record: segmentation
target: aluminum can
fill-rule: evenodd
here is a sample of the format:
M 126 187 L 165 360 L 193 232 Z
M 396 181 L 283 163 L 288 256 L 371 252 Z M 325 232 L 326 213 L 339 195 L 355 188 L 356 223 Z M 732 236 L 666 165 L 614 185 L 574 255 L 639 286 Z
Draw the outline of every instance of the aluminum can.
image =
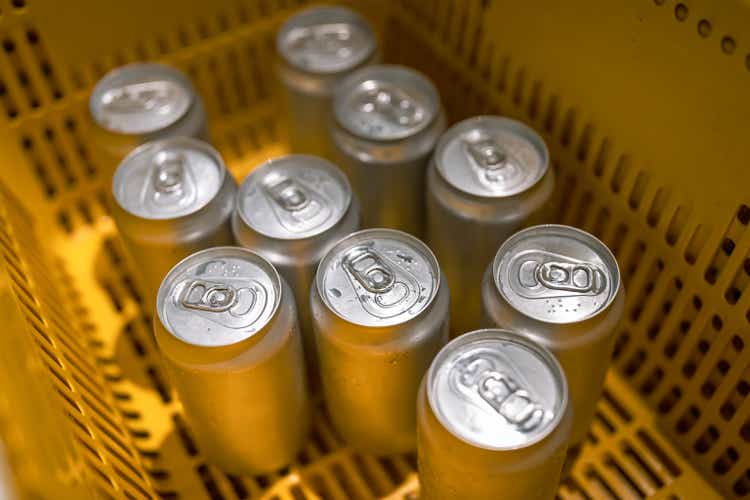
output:
M 230 474 L 253 475 L 270 473 L 292 462 L 304 443 L 310 427 L 310 405 L 306 383 L 301 338 L 298 330 L 294 298 L 289 287 L 269 262 L 251 251 L 236 247 L 215 247 L 195 253 L 178 263 L 165 278 L 159 290 L 154 325 L 156 339 L 170 378 L 179 396 L 199 448 L 209 461 Z
M 96 152 L 102 156 L 104 165 L 113 170 L 130 151 L 143 143 L 171 137 L 191 137 L 208 141 L 207 119 L 203 101 L 186 75 L 172 67 L 156 63 L 133 63 L 115 69 L 108 73 L 96 84 L 89 100 L 89 109 L 93 123 L 91 134 L 96 147 Z
M 571 419 L 566 381 L 561 367 L 548 350 L 518 334 L 496 329 L 487 329 L 470 332 L 455 339 L 443 348 L 432 363 L 421 386 L 417 402 L 418 460 L 422 500 L 503 500 L 555 499 L 570 431 Z
M 319 262 L 336 242 L 359 228 L 359 205 L 344 174 L 333 164 L 319 157 L 303 155 L 289 155 L 267 161 L 249 174 L 239 188 L 237 205 L 232 220 L 233 233 L 238 244 L 258 253 L 271 262 L 292 288 L 297 303 L 306 361 L 311 385 L 318 387 L 317 357 L 310 313 L 310 290 Z
M 480 288 L 484 271 L 502 242 L 522 227 L 546 221 L 549 211 L 549 200 L 554 187 L 554 173 L 549 167 L 548 150 L 542 138 L 526 125 L 510 119 L 496 116 L 480 116 L 463 121 L 453 126 L 443 135 L 437 147 L 428 173 L 427 190 L 427 241 L 443 267 L 452 292 L 452 334 L 457 335 L 477 328 L 480 320 Z
M 335 159 L 347 175 L 362 205 L 362 227 L 384 227 L 398 229 L 421 238 L 424 227 L 425 171 L 430 156 L 445 127 L 445 117 L 436 88 L 427 77 L 409 68 L 392 65 L 378 65 L 364 68 L 346 78 L 336 89 L 333 107 L 334 118 L 331 128 Z
M 112 187 L 114 200 L 112 214 L 121 236 L 139 272 L 148 296 L 148 303 L 152 308 L 158 287 L 166 274 L 175 264 L 192 253 L 209 247 L 234 244 L 230 221 L 235 202 L 236 184 L 217 151 L 205 142 L 188 138 L 171 138 L 144 144 L 132 151 L 122 162 L 115 172 Z
M 344 7 L 320 6 L 306 9 L 288 19 L 278 32 L 276 44 L 278 56 L 277 70 L 282 84 L 289 117 L 289 139 L 292 152 L 330 157 L 330 138 L 328 130 L 331 113 L 332 97 L 336 83 L 353 71 L 379 59 L 375 34 L 366 20 L 356 12 Z
M 571 453 L 576 454 L 588 431 L 612 356 L 617 326 L 623 313 L 625 296 L 616 259 L 609 249 L 597 238 L 577 228 L 559 225 L 540 225 L 516 233 L 502 245 L 487 270 L 482 287 L 482 324 L 511 329 L 544 346 L 554 353 L 565 371 L 570 390 L 574 419 L 571 441 Z
M 354 233 L 337 243 L 321 261 L 311 295 L 311 305 L 325 400 L 334 427 L 341 437 L 357 450 L 378 455 L 388 455 L 413 450 L 416 443 L 415 402 L 420 382 L 432 359 L 447 340 L 449 320 L 449 292 L 434 255 L 422 242 L 403 232 L 387 229 L 370 229 Z

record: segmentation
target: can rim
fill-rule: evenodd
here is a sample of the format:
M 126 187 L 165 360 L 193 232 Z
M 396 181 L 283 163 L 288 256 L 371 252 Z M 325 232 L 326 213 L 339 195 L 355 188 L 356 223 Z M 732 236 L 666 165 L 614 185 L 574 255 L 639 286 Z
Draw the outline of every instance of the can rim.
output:
M 560 427 L 561 423 L 567 412 L 570 404 L 570 397 L 568 384 L 563 368 L 550 350 L 518 333 L 499 328 L 484 328 L 471 331 L 457 337 L 446 344 L 433 359 L 426 375 L 426 394 L 429 406 L 440 423 L 449 433 L 461 441 L 474 447 L 492 451 L 509 451 L 528 448 L 544 440 Z M 440 410 L 433 397 L 434 378 L 441 362 L 459 347 L 474 341 L 485 340 L 489 339 L 510 341 L 523 346 L 549 365 L 555 379 L 560 384 L 558 388 L 562 394 L 560 401 L 560 409 L 548 424 L 546 432 L 538 435 L 522 445 L 510 446 L 490 446 L 472 440 L 461 435 L 454 430 Z
M 434 83 L 424 74 L 410 67 L 394 64 L 378 64 L 364 67 L 347 76 L 336 85 L 334 93 L 333 106 L 333 114 L 336 124 L 346 132 L 360 139 L 377 143 L 391 143 L 409 139 L 425 131 L 438 119 L 441 114 L 442 105 L 439 93 Z M 346 111 L 344 107 L 348 101 L 348 97 L 359 87 L 369 81 L 383 80 L 383 76 L 388 76 L 400 78 L 411 78 L 427 97 L 430 111 L 430 117 L 413 130 L 402 132 L 387 138 L 374 138 L 349 127 L 344 117 Z
M 145 142 L 135 148 L 123 158 L 113 174 L 111 188 L 114 200 L 120 208 L 132 216 L 151 221 L 178 220 L 188 217 L 208 206 L 218 195 L 229 174 L 228 170 L 220 153 L 211 145 L 205 141 L 186 136 L 177 136 Z M 174 216 L 165 216 L 145 217 L 141 214 L 133 212 L 122 203 L 117 186 L 125 174 L 129 162 L 142 153 L 150 149 L 160 149 L 170 146 L 181 146 L 199 151 L 209 156 L 216 166 L 219 176 L 216 192 L 201 205 L 197 205 L 187 212 Z
M 280 28 L 276 37 L 276 51 L 286 63 L 297 71 L 313 75 L 329 76 L 350 71 L 369 59 L 377 48 L 377 41 L 374 31 L 366 19 L 355 10 L 344 7 L 324 4 L 310 7 L 301 10 L 288 18 Z M 367 44 L 361 56 L 344 66 L 327 70 L 313 70 L 300 66 L 290 59 L 286 45 L 286 37 L 292 29 L 308 26 L 307 24 L 295 25 L 296 23 L 319 20 L 323 22 L 342 22 L 361 28 L 367 35 Z
M 441 179 L 448 185 L 466 195 L 481 199 L 506 199 L 527 192 L 539 184 L 546 176 L 550 170 L 550 158 L 548 146 L 540 134 L 535 130 L 521 121 L 504 116 L 496 115 L 477 115 L 463 120 L 453 125 L 442 134 L 435 148 L 432 162 Z M 465 130 L 486 122 L 505 125 L 522 134 L 539 152 L 542 160 L 542 167 L 538 175 L 531 183 L 524 185 L 519 189 L 505 193 L 501 195 L 483 194 L 469 191 L 453 183 L 446 177 L 441 159 L 443 153 L 449 142 L 455 139 L 455 137 Z
M 188 115 L 195 104 L 197 93 L 193 84 L 187 76 L 177 68 L 166 64 L 155 62 L 133 62 L 113 69 L 106 73 L 95 85 L 88 99 L 89 114 L 97 125 L 108 132 L 130 136 L 136 136 L 154 133 L 172 126 Z M 123 131 L 109 127 L 100 121 L 100 113 L 96 111 L 101 94 L 110 88 L 113 81 L 125 74 L 135 70 L 158 72 L 158 76 L 162 76 L 180 85 L 188 93 L 189 101 L 187 108 L 177 116 L 165 127 L 157 128 L 152 127 L 137 131 Z M 154 80 L 150 78 L 145 81 Z
M 172 267 L 162 280 L 156 296 L 156 313 L 162 327 L 176 339 L 187 344 L 203 348 L 223 348 L 237 344 L 255 336 L 268 326 L 276 315 L 282 303 L 283 288 L 280 274 L 273 264 L 257 252 L 242 247 L 232 246 L 219 246 L 205 249 L 195 252 L 184 258 Z M 171 326 L 165 319 L 163 315 L 164 301 L 169 289 L 180 272 L 194 260 L 202 259 L 206 254 L 220 253 L 224 256 L 241 254 L 249 260 L 265 270 L 270 277 L 276 293 L 274 305 L 265 324 L 250 334 L 228 343 L 207 345 L 191 342 L 172 331 Z
M 368 228 L 353 232 L 342 238 L 332 245 L 318 264 L 315 275 L 315 289 L 318 296 L 327 309 L 343 321 L 349 324 L 364 328 L 381 329 L 402 325 L 419 318 L 419 314 L 403 322 L 397 323 L 386 323 L 382 325 L 372 325 L 355 322 L 341 315 L 329 302 L 324 292 L 323 279 L 325 275 L 324 271 L 341 248 L 348 245 L 350 240 L 361 240 L 372 234 L 380 234 L 395 240 L 408 241 L 413 244 L 415 249 L 421 252 L 435 272 L 435 286 L 429 300 L 424 306 L 420 313 L 431 307 L 440 290 L 442 281 L 442 272 L 437 259 L 432 250 L 424 242 L 410 234 L 399 230 L 388 228 Z
M 351 185 L 346 175 L 333 163 L 323 158 L 317 156 L 304 154 L 288 154 L 269 159 L 254 168 L 243 180 L 238 189 L 235 210 L 244 225 L 259 234 L 270 239 L 282 241 L 302 241 L 314 238 L 329 230 L 344 218 L 351 208 L 353 195 Z M 315 162 L 315 166 L 325 170 L 342 185 L 344 192 L 343 208 L 338 218 L 332 220 L 328 223 L 324 224 L 320 230 L 302 237 L 285 237 L 274 235 L 260 229 L 249 221 L 245 212 L 241 207 L 241 200 L 251 181 L 251 177 L 260 175 L 262 168 L 267 170 L 280 163 L 287 162 L 294 162 L 296 159 L 307 164 Z
M 496 253 L 492 263 L 492 281 L 496 290 L 509 305 L 515 311 L 532 320 L 545 324 L 555 325 L 579 323 L 594 318 L 608 310 L 619 294 L 622 287 L 622 281 L 618 262 L 610 248 L 594 235 L 576 227 L 559 224 L 543 224 L 530 227 L 517 232 L 504 241 Z M 513 306 L 499 280 L 499 268 L 500 262 L 510 246 L 515 244 L 522 239 L 531 237 L 547 231 L 554 231 L 558 235 L 572 237 L 587 245 L 591 244 L 596 245 L 595 251 L 604 261 L 615 285 L 606 301 L 600 308 L 589 314 L 571 321 L 554 321 L 537 318 Z

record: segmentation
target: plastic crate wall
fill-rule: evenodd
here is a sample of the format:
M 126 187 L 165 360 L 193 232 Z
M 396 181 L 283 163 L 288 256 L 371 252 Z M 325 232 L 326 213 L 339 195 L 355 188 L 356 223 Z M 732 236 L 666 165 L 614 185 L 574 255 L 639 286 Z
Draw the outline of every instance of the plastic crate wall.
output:
M 705 497 L 711 493 L 696 470 L 726 496 L 750 495 L 750 392 L 748 308 L 750 200 L 742 185 L 748 110 L 742 91 L 750 75 L 750 49 L 742 44 L 749 18 L 747 5 L 739 1 L 716 5 L 708 0 L 680 3 L 665 0 L 545 2 L 526 5 L 500 0 L 402 0 L 350 2 L 370 17 L 380 32 L 387 60 L 412 65 L 434 77 L 452 120 L 480 113 L 501 113 L 525 119 L 546 135 L 560 180 L 557 196 L 559 220 L 594 232 L 613 248 L 620 262 L 628 294 L 627 315 L 618 341 L 615 366 L 582 459 L 560 493 L 564 498 Z M 72 399 L 88 419 L 81 428 L 69 414 L 71 402 L 62 397 L 79 458 L 89 460 L 85 482 L 102 496 L 184 498 L 364 498 L 406 495 L 415 488 L 413 456 L 382 460 L 352 455 L 332 433 L 322 413 L 317 419 L 315 436 L 293 468 L 265 478 L 229 478 L 203 462 L 159 366 L 138 286 L 106 211 L 108 191 L 104 167 L 87 141 L 86 98 L 94 82 L 110 68 L 133 60 L 158 59 L 178 65 L 193 78 L 208 105 L 214 140 L 238 177 L 263 158 L 283 152 L 283 122 L 274 105 L 277 85 L 272 73 L 274 31 L 301 2 L 274 0 L 193 4 L 130 2 L 119 5 L 84 1 L 62 11 L 51 1 L 11 0 L 0 5 L 0 99 L 3 163 L 0 178 L 38 222 L 41 241 L 7 237 L 42 285 L 29 291 L 44 316 L 55 309 L 39 290 L 56 287 L 77 297 L 64 324 L 78 325 L 68 335 L 82 342 L 83 373 L 71 393 L 106 398 L 87 407 Z M 97 411 L 110 418 L 120 444 L 96 428 Z M 66 278 L 44 270 L 60 267 Z M 12 234 L 23 235 L 22 222 Z

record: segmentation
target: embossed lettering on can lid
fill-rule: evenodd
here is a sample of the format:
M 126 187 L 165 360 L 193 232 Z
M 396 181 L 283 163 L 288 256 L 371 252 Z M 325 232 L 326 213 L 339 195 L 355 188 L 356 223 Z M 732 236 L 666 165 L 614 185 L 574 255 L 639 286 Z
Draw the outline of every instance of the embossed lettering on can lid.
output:
M 322 233 L 336 224 L 346 214 L 351 202 L 351 188 L 345 175 L 333 164 L 321 158 L 307 155 L 289 155 L 267 161 L 249 174 L 243 182 L 240 188 L 237 208 L 242 221 L 254 230 L 268 237 L 282 239 L 302 239 Z
M 427 375 L 427 398 L 434 413 L 443 426 L 460 439 L 478 447 L 494 450 L 518 449 L 529 446 L 549 435 L 558 425 L 565 412 L 568 401 L 568 389 L 561 367 L 550 352 L 517 334 L 495 329 L 473 331 L 456 338 L 443 348 L 433 361 Z
M 277 49 L 281 56 L 292 66 L 300 70 L 312 73 L 329 74 L 351 70 L 366 61 L 376 49 L 376 39 L 370 26 L 364 18 L 348 8 L 323 6 L 306 9 L 291 17 L 281 28 L 277 37 Z
M 403 323 L 416 317 L 429 306 L 437 293 L 440 283 L 440 271 L 435 257 L 426 245 L 411 235 L 393 229 L 368 229 L 353 233 L 337 243 L 321 261 L 316 277 L 318 291 L 325 304 L 340 317 L 352 323 L 365 326 L 390 326 Z
M 541 137 L 532 129 L 520 122 L 508 118 L 496 116 L 479 116 L 462 121 L 452 127 L 442 136 L 436 148 L 434 159 L 437 170 L 444 180 L 456 188 L 471 195 L 492 198 L 508 197 L 521 193 L 531 188 L 544 176 L 548 169 L 549 157 L 546 145 Z
M 193 103 L 195 91 L 189 79 L 178 70 L 161 64 L 151 63 L 134 63 L 115 69 L 104 76 L 94 88 L 89 101 L 90 112 L 95 121 L 102 127 L 113 132 L 125 134 L 148 134 L 167 128 L 181 119 L 188 111 Z
M 133 150 L 119 165 L 113 177 L 113 193 L 116 201 L 123 209 L 137 216 L 147 219 L 171 219 L 191 214 L 206 206 L 218 193 L 225 178 L 228 174 L 219 153 L 205 142 L 189 138 L 181 137 L 160 140 L 146 143 Z
M 428 127 L 439 114 L 441 106 L 438 93 L 432 82 L 425 76 L 409 68 L 395 65 L 376 65 L 362 68 L 346 78 L 338 85 L 334 100 L 334 115 L 339 124 L 350 133 L 366 139 L 382 141 L 399 140 L 412 136 Z
M 493 261 L 492 272 L 497 289 L 511 306 L 531 318 L 550 323 L 573 323 L 590 318 L 607 308 L 614 299 L 620 287 L 620 274 L 616 259 L 609 249 L 597 238 L 579 229 L 561 225 L 540 225 L 518 232 L 502 244 Z
M 270 321 L 278 307 L 281 299 L 281 280 L 275 268 L 266 260 L 254 252 L 237 247 L 216 247 L 194 253 L 173 267 L 162 282 L 157 297 L 157 313 L 162 324 L 172 335 L 189 344 L 208 347 L 225 346 L 245 340 L 259 331 Z

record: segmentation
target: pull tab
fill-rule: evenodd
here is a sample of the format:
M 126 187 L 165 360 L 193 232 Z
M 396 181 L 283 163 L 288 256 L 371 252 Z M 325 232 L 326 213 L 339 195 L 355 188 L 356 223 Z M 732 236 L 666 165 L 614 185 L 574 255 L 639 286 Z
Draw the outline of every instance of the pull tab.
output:
M 463 141 L 465 150 L 472 163 L 472 168 L 482 184 L 491 188 L 510 189 L 523 182 L 525 176 L 523 169 L 519 167 L 519 163 L 512 155 L 496 141 L 488 138 L 483 138 L 477 141 Z
M 168 81 L 148 81 L 150 82 L 135 83 L 112 89 L 104 93 L 101 98 L 102 107 L 108 112 L 120 114 L 152 113 L 159 114 L 167 114 L 172 111 L 176 98 L 181 89 L 175 83 Z
M 592 293 L 596 294 L 602 291 L 606 283 L 606 279 L 601 271 L 587 264 L 576 264 L 556 262 L 547 262 L 537 267 L 536 274 L 537 280 L 545 287 L 554 290 L 561 290 L 584 294 Z
M 394 286 L 395 277 L 389 266 L 385 263 L 377 253 L 370 249 L 365 249 L 357 252 L 350 252 L 344 257 L 343 264 L 350 276 L 353 276 L 368 292 L 381 294 L 390 290 Z
M 544 408 L 532 398 L 528 391 L 524 390 L 514 378 L 496 369 L 497 365 L 492 359 L 480 356 L 473 356 L 459 363 L 454 369 L 458 372 L 456 379 L 463 392 L 470 396 L 477 395 L 510 424 L 516 427 L 520 432 L 530 432 L 543 423 L 546 413 Z
M 540 250 L 533 250 L 523 253 L 512 259 L 509 265 L 510 286 L 521 296 L 534 299 L 544 299 L 574 296 L 596 296 L 606 291 L 608 284 L 608 278 L 604 271 L 594 264 L 577 260 L 561 255 Z
M 404 127 L 412 127 L 420 124 L 425 119 L 425 112 L 424 108 L 416 103 L 414 99 L 402 90 L 395 87 L 387 86 L 389 87 L 381 86 L 360 94 L 354 102 L 356 109 L 365 113 L 377 114 L 392 124 Z
M 352 35 L 348 26 L 344 24 L 327 24 L 315 26 L 310 28 L 300 28 L 297 36 L 293 41 L 289 47 L 294 51 L 321 55 L 334 56 L 343 59 L 351 56 L 352 52 L 351 41 Z
M 195 277 L 186 282 L 176 299 L 178 305 L 205 319 L 218 324 L 224 327 L 237 329 L 252 327 L 266 308 L 269 297 L 268 291 L 258 281 L 234 278 L 237 286 L 223 282 L 207 280 Z
M 279 178 L 270 174 L 262 185 L 262 190 L 270 201 L 271 208 L 282 226 L 290 232 L 299 233 L 310 231 L 324 224 L 331 216 L 333 212 L 329 202 L 321 195 L 300 180 L 291 178 Z
M 197 195 L 197 187 L 191 171 L 188 167 L 188 160 L 183 153 L 172 150 L 158 151 L 153 157 L 151 170 L 148 179 L 144 184 L 144 190 L 142 194 L 142 198 L 144 205 L 155 208 L 162 212 L 168 211 L 173 208 L 177 210 L 193 202 Z
M 229 285 L 213 283 L 201 280 L 195 280 L 185 287 L 179 299 L 179 303 L 185 308 L 216 313 L 221 313 L 227 311 L 235 304 L 237 297 L 237 291 Z
M 422 290 L 416 277 L 407 270 L 382 256 L 379 252 L 368 246 L 360 246 L 349 250 L 342 260 L 342 266 L 354 288 L 355 294 L 363 309 L 373 316 L 384 319 L 397 316 L 413 307 L 419 300 Z
M 292 212 L 302 210 L 309 205 L 310 200 L 306 193 L 305 188 L 300 184 L 289 178 L 280 181 L 272 185 L 265 185 L 267 191 L 276 204 L 285 210 Z

